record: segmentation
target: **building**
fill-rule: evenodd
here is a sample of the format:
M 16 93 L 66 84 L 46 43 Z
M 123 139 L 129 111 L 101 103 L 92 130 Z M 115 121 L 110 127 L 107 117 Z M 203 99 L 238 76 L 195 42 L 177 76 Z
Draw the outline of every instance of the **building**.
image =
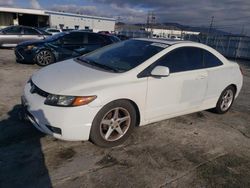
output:
M 176 26 L 167 25 L 161 24 L 157 24 L 150 26 L 150 27 L 145 24 L 127 24 L 120 22 L 119 21 L 116 25 L 116 29 L 115 29 L 117 33 L 125 35 L 131 37 L 133 37 L 134 34 L 144 32 L 148 37 L 161 38 L 176 38 L 183 39 L 185 35 L 198 35 L 201 33 L 198 31 L 194 31 L 186 29 L 176 27 Z
M 200 33 L 201 32 L 197 32 L 185 30 L 176 29 L 160 28 L 153 28 L 151 29 L 149 29 L 149 31 L 151 30 L 153 35 L 153 37 L 162 38 L 170 38 L 174 37 L 183 38 L 185 34 L 186 35 L 199 35 Z
M 95 32 L 102 31 L 107 31 L 112 32 L 115 28 L 115 19 L 113 18 L 102 17 L 77 14 L 70 13 L 60 12 L 45 10 L 25 9 L 19 8 L 14 8 L 0 7 L 0 27 L 4 27 L 12 25 L 21 25 L 37 27 L 51 27 L 63 29 L 89 29 Z

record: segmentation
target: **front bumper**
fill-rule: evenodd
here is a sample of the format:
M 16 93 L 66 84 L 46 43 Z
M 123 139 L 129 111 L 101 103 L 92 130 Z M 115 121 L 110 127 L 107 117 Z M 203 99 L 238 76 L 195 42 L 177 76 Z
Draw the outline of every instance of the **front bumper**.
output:
M 33 51 L 26 51 L 21 47 L 16 47 L 15 50 L 16 61 L 18 62 L 29 63 L 33 64 L 34 62 L 34 58 L 35 56 Z
M 83 106 L 75 107 L 59 107 L 46 105 L 44 104 L 45 98 L 36 93 L 31 93 L 30 91 L 31 87 L 29 83 L 27 83 L 24 90 L 24 94 L 22 98 L 22 103 L 26 112 L 27 118 L 36 128 L 42 132 L 53 136 L 59 139 L 72 141 L 87 140 L 89 139 L 90 131 L 93 119 L 101 107 L 91 107 L 87 105 Z

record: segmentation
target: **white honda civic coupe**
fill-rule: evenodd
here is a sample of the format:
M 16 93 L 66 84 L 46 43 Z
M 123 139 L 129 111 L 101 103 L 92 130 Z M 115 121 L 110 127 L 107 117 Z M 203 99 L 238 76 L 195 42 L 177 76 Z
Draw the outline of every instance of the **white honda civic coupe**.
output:
M 240 69 L 237 63 L 228 60 L 215 50 L 205 45 L 193 42 L 150 39 L 132 39 L 105 47 L 81 57 L 50 65 L 33 74 L 25 87 L 22 101 L 27 117 L 34 125 L 39 130 L 60 139 L 73 141 L 80 140 L 90 140 L 101 147 L 111 147 L 119 144 L 126 140 L 135 127 L 170 118 L 207 109 L 212 109 L 216 112 L 222 114 L 228 111 L 241 90 L 243 79 Z

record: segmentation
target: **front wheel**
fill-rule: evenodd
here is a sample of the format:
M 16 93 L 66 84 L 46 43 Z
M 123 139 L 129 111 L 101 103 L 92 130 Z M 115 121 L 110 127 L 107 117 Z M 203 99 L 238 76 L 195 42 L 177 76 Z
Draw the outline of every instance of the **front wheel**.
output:
M 228 86 L 222 93 L 216 105 L 217 106 L 213 109 L 216 113 L 221 114 L 223 114 L 227 112 L 231 107 L 234 101 L 236 91 L 234 87 L 232 86 Z
M 46 66 L 55 62 L 55 58 L 53 53 L 51 51 L 47 50 L 40 50 L 42 51 L 38 52 L 38 55 L 37 53 L 35 60 L 36 58 L 36 64 L 38 64 L 40 66 Z
M 91 141 L 95 143 L 97 145 L 104 147 L 111 147 L 116 146 L 122 143 L 128 138 L 136 124 L 136 111 L 134 107 L 130 102 L 123 100 L 118 100 L 120 101 L 115 101 L 108 104 L 101 109 L 98 113 L 94 119 L 91 129 L 90 137 Z

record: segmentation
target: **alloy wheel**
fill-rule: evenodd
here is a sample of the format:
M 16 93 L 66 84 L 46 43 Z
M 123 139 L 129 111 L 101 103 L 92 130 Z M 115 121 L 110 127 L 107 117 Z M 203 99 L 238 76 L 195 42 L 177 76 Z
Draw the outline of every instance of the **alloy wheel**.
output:
M 54 59 L 54 58 L 51 52 L 47 50 L 42 50 L 44 51 L 39 52 L 37 56 L 37 63 L 40 65 L 45 66 L 49 64 L 53 63 Z
M 220 107 L 222 111 L 225 111 L 229 109 L 232 103 L 234 98 L 234 94 L 232 90 L 231 89 L 227 89 L 229 90 L 226 90 L 222 98 L 221 102 Z
M 100 132 L 103 139 L 107 141 L 114 141 L 118 140 L 125 135 L 129 128 L 131 124 L 131 117 L 128 111 L 125 109 L 121 107 L 117 107 L 117 108 L 112 109 L 104 115 L 101 122 L 100 123 Z

